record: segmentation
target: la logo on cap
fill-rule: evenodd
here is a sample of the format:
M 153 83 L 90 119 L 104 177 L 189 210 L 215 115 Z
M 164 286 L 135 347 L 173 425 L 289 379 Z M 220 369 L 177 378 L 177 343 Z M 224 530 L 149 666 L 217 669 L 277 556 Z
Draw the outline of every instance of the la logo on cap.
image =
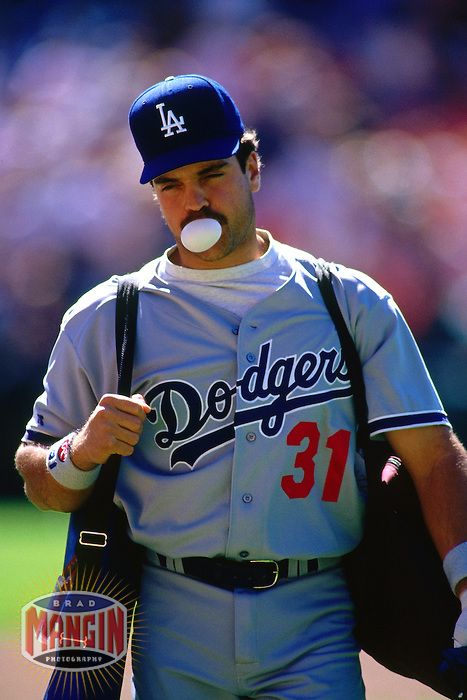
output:
M 177 119 L 172 110 L 169 110 L 166 115 L 163 109 L 166 103 L 160 103 L 155 106 L 159 111 L 162 123 L 161 131 L 167 132 L 164 134 L 165 138 L 172 136 L 176 134 L 189 131 L 184 127 L 185 120 L 182 115 Z M 172 130 L 176 128 L 176 132 Z

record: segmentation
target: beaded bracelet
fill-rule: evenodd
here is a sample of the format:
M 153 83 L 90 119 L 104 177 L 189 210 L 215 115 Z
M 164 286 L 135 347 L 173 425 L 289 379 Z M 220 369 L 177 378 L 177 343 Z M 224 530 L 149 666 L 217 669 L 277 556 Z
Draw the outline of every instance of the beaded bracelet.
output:
M 101 464 L 88 471 L 82 470 L 76 467 L 73 463 L 71 457 L 71 449 L 73 441 L 79 431 L 75 431 L 54 443 L 49 449 L 46 459 L 47 468 L 54 479 L 64 487 L 74 490 L 82 490 L 92 485 L 98 479 Z

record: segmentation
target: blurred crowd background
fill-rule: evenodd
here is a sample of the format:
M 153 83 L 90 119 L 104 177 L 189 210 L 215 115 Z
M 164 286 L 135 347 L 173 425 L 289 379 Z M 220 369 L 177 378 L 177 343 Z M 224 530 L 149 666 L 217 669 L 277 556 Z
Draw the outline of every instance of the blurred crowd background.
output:
M 178 0 L 166 1 L 3 0 L 0 16 L 0 396 L 2 495 L 20 495 L 22 485 L 13 468 L 13 456 L 40 385 L 63 311 L 86 289 L 114 273 L 128 272 L 161 253 L 171 240 L 159 217 L 149 186 L 138 185 L 141 164 L 126 123 L 129 105 L 142 90 L 170 74 L 197 72 L 209 75 L 224 84 L 239 104 L 245 123 L 258 129 L 264 166 L 262 191 L 257 195 L 258 223 L 283 241 L 367 272 L 391 291 L 411 324 L 457 433 L 467 439 L 467 4 L 462 0 Z

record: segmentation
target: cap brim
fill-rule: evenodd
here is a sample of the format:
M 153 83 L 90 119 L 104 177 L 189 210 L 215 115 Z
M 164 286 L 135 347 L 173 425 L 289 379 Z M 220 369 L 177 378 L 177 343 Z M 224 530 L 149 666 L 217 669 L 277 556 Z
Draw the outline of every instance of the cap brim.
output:
M 238 150 L 240 143 L 239 136 L 218 138 L 204 143 L 174 151 L 167 154 L 161 155 L 145 163 L 140 180 L 140 184 L 145 184 L 157 177 L 167 172 L 183 166 L 198 162 L 228 158 L 235 154 Z

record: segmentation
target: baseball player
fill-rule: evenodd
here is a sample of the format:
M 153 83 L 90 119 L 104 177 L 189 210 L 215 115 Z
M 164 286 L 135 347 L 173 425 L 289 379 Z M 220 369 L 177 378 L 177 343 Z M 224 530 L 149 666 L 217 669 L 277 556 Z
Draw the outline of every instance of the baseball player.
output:
M 175 245 L 137 272 L 140 290 L 137 343 L 132 398 L 118 396 L 114 351 L 115 277 L 90 290 L 65 314 L 44 381 L 16 459 L 29 499 L 41 508 L 71 511 L 85 501 L 102 467 L 113 452 L 123 456 L 115 498 L 127 514 L 132 537 L 147 549 L 141 591 L 147 628 L 133 680 L 138 700 L 229 700 L 236 698 L 359 700 L 365 697 L 353 627 L 353 610 L 341 568 L 341 557 L 356 546 L 361 536 L 364 501 L 361 461 L 356 453 L 356 426 L 350 386 L 337 335 L 318 290 L 314 256 L 282 244 L 256 225 L 253 196 L 260 186 L 260 164 L 255 133 L 245 128 L 236 106 L 223 86 L 201 75 L 169 77 L 143 92 L 130 107 L 130 127 L 144 164 L 140 183 L 150 184 Z M 467 644 L 467 455 L 454 434 L 407 325 L 390 295 L 366 275 L 336 264 L 338 299 L 363 361 L 372 436 L 386 436 L 413 476 L 433 538 L 454 591 L 462 598 L 464 610 L 454 632 L 457 645 Z M 61 447 L 62 461 L 47 459 Z

